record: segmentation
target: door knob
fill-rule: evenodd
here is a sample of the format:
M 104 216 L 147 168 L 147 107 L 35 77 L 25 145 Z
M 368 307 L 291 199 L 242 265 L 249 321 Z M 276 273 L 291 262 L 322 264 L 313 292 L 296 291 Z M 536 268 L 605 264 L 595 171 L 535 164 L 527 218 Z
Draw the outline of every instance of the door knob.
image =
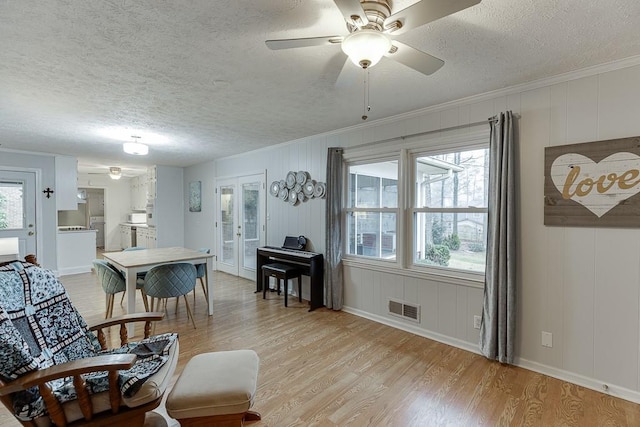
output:
M 239 233 L 235 234 L 239 237 L 241 236 L 241 233 Z
M 29 231 L 28 234 L 29 236 L 33 236 L 35 233 L 33 231 Z

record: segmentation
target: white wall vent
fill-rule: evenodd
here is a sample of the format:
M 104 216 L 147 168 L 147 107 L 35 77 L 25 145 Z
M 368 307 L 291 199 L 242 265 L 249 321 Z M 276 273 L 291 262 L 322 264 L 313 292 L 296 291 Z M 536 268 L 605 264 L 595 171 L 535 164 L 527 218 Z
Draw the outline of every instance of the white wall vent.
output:
M 388 313 L 392 315 L 420 323 L 420 306 L 415 304 L 411 304 L 403 301 L 397 300 L 389 299 L 388 304 Z

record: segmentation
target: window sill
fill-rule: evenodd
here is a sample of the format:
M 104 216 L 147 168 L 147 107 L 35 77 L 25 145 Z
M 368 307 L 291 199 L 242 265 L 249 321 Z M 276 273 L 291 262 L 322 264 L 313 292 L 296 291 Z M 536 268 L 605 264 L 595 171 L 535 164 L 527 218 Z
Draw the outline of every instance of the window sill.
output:
M 342 261 L 345 266 L 359 268 L 426 280 L 434 281 L 456 285 L 482 289 L 484 288 L 484 274 L 467 273 L 459 270 L 452 270 L 436 269 L 413 266 L 406 268 L 402 268 L 397 261 L 387 261 L 375 259 L 366 259 L 358 257 L 349 256 L 345 256 Z

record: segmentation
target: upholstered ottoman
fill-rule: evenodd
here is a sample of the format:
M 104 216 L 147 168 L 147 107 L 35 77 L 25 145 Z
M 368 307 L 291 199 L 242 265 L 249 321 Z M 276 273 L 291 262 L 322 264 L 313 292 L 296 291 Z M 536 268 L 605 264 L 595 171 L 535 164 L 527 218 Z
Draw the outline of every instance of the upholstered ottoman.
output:
M 179 421 L 181 426 L 219 426 L 223 427 L 242 426 L 244 421 L 260 420 L 260 414 L 250 411 L 256 391 L 259 362 L 257 354 L 251 350 L 238 350 L 232 351 L 205 353 L 194 356 L 187 364 L 167 398 L 166 409 L 168 414 Z

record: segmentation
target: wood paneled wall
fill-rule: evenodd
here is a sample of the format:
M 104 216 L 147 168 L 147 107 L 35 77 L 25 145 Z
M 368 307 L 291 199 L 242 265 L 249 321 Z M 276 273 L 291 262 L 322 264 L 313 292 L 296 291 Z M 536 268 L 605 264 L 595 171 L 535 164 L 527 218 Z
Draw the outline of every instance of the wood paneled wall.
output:
M 508 109 L 519 115 L 517 123 L 519 172 L 518 205 L 519 214 L 517 352 L 519 365 L 596 389 L 607 385 L 611 393 L 640 403 L 640 229 L 547 227 L 543 226 L 544 147 L 640 135 L 640 65 L 630 65 L 628 61 L 617 68 L 612 65 L 550 80 L 482 96 L 334 133 L 309 138 L 215 163 L 218 176 L 231 176 L 242 170 L 267 169 L 267 183 L 284 177 L 289 170 L 308 170 L 315 180 L 324 180 L 327 146 L 347 147 L 392 137 L 477 122 Z M 478 335 L 473 326 L 473 316 L 481 312 L 482 289 L 469 285 L 378 270 L 359 265 L 345 266 L 345 304 L 350 311 L 468 349 L 476 349 Z M 295 208 L 268 195 L 267 243 L 279 244 L 285 234 L 303 234 L 309 237 L 316 251 L 324 252 L 324 201 L 314 200 Z M 422 305 L 422 318 L 419 324 L 391 317 L 385 312 L 388 296 Z M 541 346 L 541 331 L 553 333 L 553 348 Z M 440 133 L 434 137 L 466 132 L 459 129 Z

